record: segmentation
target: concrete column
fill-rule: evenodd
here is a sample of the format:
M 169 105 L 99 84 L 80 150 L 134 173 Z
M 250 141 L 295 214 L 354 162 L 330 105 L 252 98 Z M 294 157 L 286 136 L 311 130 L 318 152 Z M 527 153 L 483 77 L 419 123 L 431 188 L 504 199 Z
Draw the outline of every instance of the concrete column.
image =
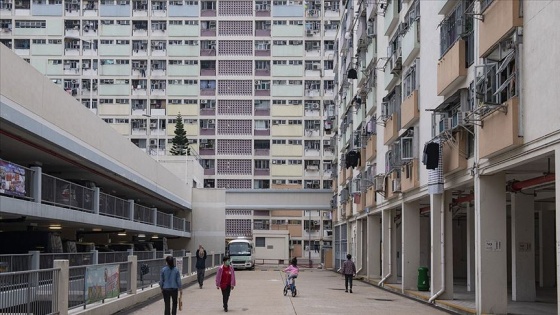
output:
M 539 212 L 539 238 L 540 242 L 539 247 L 540 277 L 539 281 L 540 287 L 554 287 L 556 278 L 555 275 L 555 256 L 558 254 L 554 252 L 559 250 L 556 243 L 555 222 L 555 211 L 543 209 L 543 210 Z
M 402 289 L 404 294 L 404 290 L 417 290 L 418 270 L 420 266 L 420 223 L 419 204 L 417 201 L 403 204 L 402 209 L 402 279 Z
M 152 213 L 153 219 L 152 217 L 153 222 L 154 223 L 152 224 L 157 226 L 157 208 L 150 208 L 152 209 Z
M 54 286 L 53 290 L 58 293 L 57 298 L 57 305 L 59 314 L 64 315 L 68 314 L 69 276 L 69 260 L 54 260 L 53 267 L 56 268 L 60 268 L 60 271 L 58 275 L 58 279 L 55 279 Z
M 507 251 L 505 247 L 507 239 L 506 192 L 506 182 L 504 172 L 493 175 L 483 176 L 476 175 L 474 180 L 475 192 L 475 242 L 476 278 L 475 295 L 477 314 L 483 314 L 489 313 L 496 314 L 507 314 Z
M 128 279 L 129 285 L 129 290 L 130 290 L 129 294 L 136 294 L 137 292 L 137 279 L 136 274 L 137 276 L 138 272 L 137 256 L 133 255 L 129 255 L 127 260 L 131 263 L 129 271 Z
M 31 198 L 33 198 L 33 201 L 37 203 L 41 203 L 42 201 L 42 167 L 38 166 L 33 166 L 29 168 L 33 171 L 33 174 L 31 182 Z
M 382 278 L 384 278 L 386 283 L 393 283 L 396 279 L 396 251 L 394 241 L 394 226 L 393 221 L 394 217 L 393 210 L 392 209 L 388 210 L 383 210 L 382 213 Z
M 535 301 L 536 297 L 535 275 L 534 230 L 534 196 L 518 193 L 516 194 L 511 194 L 511 230 L 512 276 L 512 301 Z
M 30 270 L 39 270 L 40 268 L 40 252 L 38 251 L 29 251 L 29 254 L 31 254 L 30 263 Z
M 475 276 L 476 272 L 475 265 L 475 218 L 474 207 L 471 207 L 469 202 L 466 209 L 467 215 L 467 291 L 472 292 L 475 290 Z
M 130 221 L 134 221 L 134 216 L 135 216 L 134 212 L 135 206 L 135 201 L 133 199 L 129 199 L 128 201 L 129 209 L 129 219 Z
M 93 188 L 94 192 L 93 193 L 93 213 L 95 214 L 99 214 L 100 206 L 100 188 L 98 187 Z
M 381 218 L 377 215 L 371 215 L 367 217 L 367 239 L 368 246 L 367 263 L 367 277 L 370 279 L 375 278 L 379 278 L 381 275 L 381 228 L 382 230 Z
M 431 213 L 430 211 L 431 229 L 431 256 L 430 279 L 430 291 L 431 297 L 436 297 L 443 300 L 448 299 L 453 299 L 453 248 L 452 225 L 452 214 L 449 210 L 449 205 L 451 201 L 449 191 L 442 194 L 436 194 L 430 195 Z M 443 221 L 443 231 L 442 228 L 442 219 Z
M 90 251 L 92 252 L 92 263 L 93 265 L 97 265 L 99 262 L 99 254 L 98 250 L 94 250 Z

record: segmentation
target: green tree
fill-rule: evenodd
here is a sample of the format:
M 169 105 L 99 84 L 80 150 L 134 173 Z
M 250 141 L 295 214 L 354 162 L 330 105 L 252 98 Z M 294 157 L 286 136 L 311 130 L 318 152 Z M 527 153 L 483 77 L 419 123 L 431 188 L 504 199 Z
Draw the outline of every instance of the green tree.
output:
M 190 155 L 190 149 L 188 146 L 189 143 L 186 134 L 181 114 L 179 113 L 176 118 L 175 129 L 175 135 L 172 141 L 172 147 L 170 151 L 171 155 Z

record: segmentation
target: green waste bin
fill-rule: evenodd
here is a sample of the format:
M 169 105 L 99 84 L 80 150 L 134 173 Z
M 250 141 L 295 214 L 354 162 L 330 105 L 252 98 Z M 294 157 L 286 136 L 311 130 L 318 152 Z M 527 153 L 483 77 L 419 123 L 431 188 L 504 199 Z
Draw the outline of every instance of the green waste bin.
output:
M 419 291 L 428 291 L 430 290 L 430 286 L 428 272 L 428 268 L 426 267 L 419 267 L 418 270 L 418 282 L 417 286 Z

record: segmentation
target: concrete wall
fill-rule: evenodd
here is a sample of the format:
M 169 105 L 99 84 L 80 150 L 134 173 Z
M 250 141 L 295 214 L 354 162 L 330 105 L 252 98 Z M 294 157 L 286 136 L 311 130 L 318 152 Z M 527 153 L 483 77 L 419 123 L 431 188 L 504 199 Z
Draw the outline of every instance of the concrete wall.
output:
M 255 246 L 255 257 L 258 261 L 260 259 L 289 260 L 289 232 L 286 230 L 255 230 L 253 233 L 253 240 L 256 245 L 256 237 L 265 237 L 265 247 L 259 247 Z
M 199 189 L 197 188 L 193 190 L 193 196 L 192 225 L 191 229 L 192 233 L 192 237 L 188 244 L 186 249 L 195 252 L 199 244 L 203 245 L 208 252 L 224 252 L 225 246 L 225 217 L 226 193 L 224 189 Z

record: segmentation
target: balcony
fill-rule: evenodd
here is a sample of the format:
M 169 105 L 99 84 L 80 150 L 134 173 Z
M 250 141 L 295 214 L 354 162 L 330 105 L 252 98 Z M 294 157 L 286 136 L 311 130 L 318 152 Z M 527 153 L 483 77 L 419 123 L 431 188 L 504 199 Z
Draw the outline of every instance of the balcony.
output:
M 414 58 L 420 49 L 420 44 L 418 34 L 419 34 L 418 29 L 418 21 L 415 21 L 408 29 L 408 30 L 404 36 L 402 42 L 402 51 L 403 65 L 408 65 Z
M 384 144 L 386 145 L 391 142 L 395 140 L 397 138 L 400 127 L 398 123 L 398 115 L 397 113 L 393 113 L 390 117 L 385 123 L 384 132 Z
M 386 199 L 391 199 L 398 196 L 398 191 L 396 191 L 392 188 L 394 188 L 395 182 L 400 182 L 400 178 L 398 176 L 398 171 L 396 170 L 394 171 L 393 171 L 387 176 L 385 180 L 386 182 L 385 189 L 386 195 Z M 396 185 L 400 187 L 400 184 Z
M 502 104 L 504 110 L 496 110 L 483 118 L 482 127 L 479 132 L 479 158 L 488 158 L 513 148 L 523 143 L 522 137 L 519 137 L 519 101 L 518 97 L 514 97 Z
M 353 205 L 353 201 L 351 197 L 344 205 L 344 211 L 343 209 L 346 218 L 348 219 L 348 218 L 352 217 L 353 213 L 352 214 Z
M 270 129 L 254 129 L 254 136 L 270 136 Z
M 401 104 L 401 124 L 400 129 L 406 129 L 408 128 L 419 119 L 418 94 L 419 96 L 418 90 L 414 90 Z
M 463 170 L 467 168 L 467 159 L 464 155 L 464 152 L 466 152 L 467 142 L 467 131 L 463 130 L 459 130 L 453 134 L 453 139 L 451 139 L 452 143 L 446 143 L 443 147 L 443 153 L 442 158 L 444 175 L 452 174 L 457 171 Z
M 414 159 L 401 166 L 401 191 L 406 192 L 418 187 L 419 187 L 419 164 L 418 159 Z
M 343 185 L 345 183 L 346 177 L 346 172 L 348 172 L 348 168 L 347 170 L 344 166 L 342 166 L 338 177 L 338 185 Z
M 437 68 L 437 90 L 439 97 L 448 93 L 457 81 L 466 77 L 467 73 L 465 47 L 466 44 L 464 40 L 458 40 L 445 54 L 439 61 Z
M 377 144 L 377 135 L 374 134 L 369 137 L 367 141 L 366 147 L 365 160 L 369 161 L 373 160 L 376 156 L 377 152 L 376 148 Z
M 254 155 L 257 156 L 270 156 L 270 149 L 254 149 Z
M 499 1 L 494 0 L 483 13 L 484 17 L 484 21 L 479 23 L 479 56 L 482 57 L 487 55 L 493 47 L 505 37 L 516 27 L 523 26 L 522 8 L 522 4 L 520 0 Z
M 270 176 L 270 169 L 255 169 L 254 171 L 254 175 L 257 176 Z

